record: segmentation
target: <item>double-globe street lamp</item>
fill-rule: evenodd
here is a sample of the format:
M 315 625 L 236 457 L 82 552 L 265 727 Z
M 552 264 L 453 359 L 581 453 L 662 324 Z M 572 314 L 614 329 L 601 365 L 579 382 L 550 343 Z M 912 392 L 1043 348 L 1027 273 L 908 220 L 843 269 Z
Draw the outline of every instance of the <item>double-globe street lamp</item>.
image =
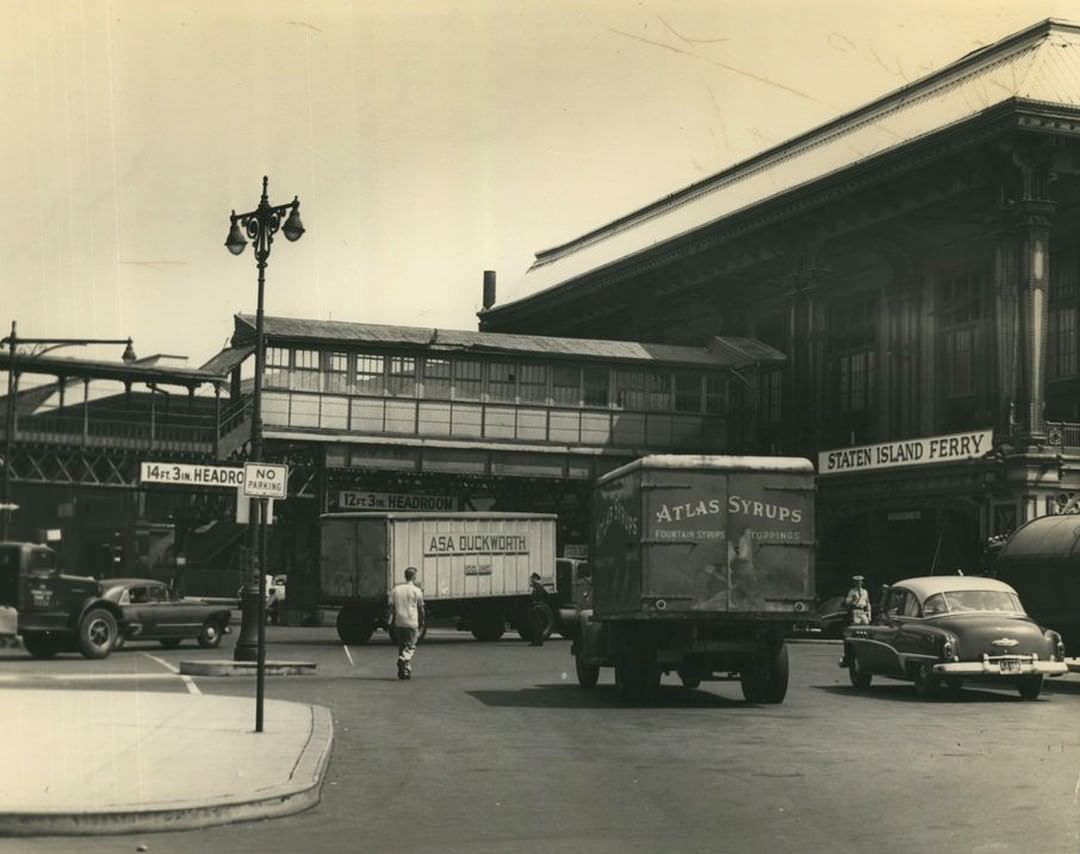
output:
M 0 348 L 8 347 L 8 375 L 3 454 L 2 500 L 0 504 L 3 514 L 0 523 L 0 540 L 6 541 L 10 533 L 12 511 L 18 506 L 12 501 L 13 446 L 16 428 L 16 399 L 18 392 L 18 362 L 30 363 L 53 350 L 70 346 L 103 345 L 126 345 L 121 359 L 126 365 L 136 360 L 131 337 L 124 339 L 56 338 L 18 338 L 16 321 L 12 320 L 10 335 L 0 341 Z M 26 345 L 32 348 L 29 353 L 19 353 L 18 345 Z
M 268 178 L 263 176 L 261 199 L 256 209 L 239 215 L 233 210 L 230 217 L 230 228 L 225 245 L 234 256 L 242 253 L 249 239 L 252 243 L 258 272 L 258 287 L 256 321 L 256 356 L 253 392 L 250 449 L 249 460 L 255 462 L 262 460 L 261 392 L 265 365 L 264 319 L 263 315 L 265 272 L 275 234 L 280 230 L 290 242 L 298 240 L 305 231 L 300 218 L 298 196 L 286 205 L 270 205 L 267 192 Z M 265 537 L 261 500 L 252 498 L 249 505 L 249 523 L 251 527 L 250 570 L 242 595 L 240 632 L 234 650 L 234 661 L 258 661 L 256 731 L 262 732 L 262 703 L 265 650 Z

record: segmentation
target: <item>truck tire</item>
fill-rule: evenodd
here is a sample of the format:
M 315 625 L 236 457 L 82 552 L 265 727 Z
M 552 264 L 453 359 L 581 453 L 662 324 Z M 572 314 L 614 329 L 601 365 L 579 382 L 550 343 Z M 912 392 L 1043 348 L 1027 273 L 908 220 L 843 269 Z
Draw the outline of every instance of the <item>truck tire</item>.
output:
M 471 626 L 471 632 L 476 640 L 487 642 L 498 641 L 503 635 L 505 631 L 505 622 L 501 613 L 493 615 L 486 614 L 477 615 L 473 620 Z
M 80 651 L 85 658 L 92 659 L 99 659 L 107 657 L 110 653 L 118 635 L 116 619 L 107 609 L 94 607 L 90 609 L 83 617 L 78 627 L 78 642 Z
M 615 669 L 616 687 L 621 699 L 631 703 L 641 702 L 654 696 L 658 692 L 662 673 L 651 649 L 645 648 L 630 648 L 618 656 Z
M 600 669 L 599 665 L 588 663 L 585 658 L 584 651 L 579 648 L 575 650 L 575 669 L 579 686 L 586 689 L 591 689 L 595 687 L 598 681 L 599 673 Z
M 789 662 L 786 644 L 781 642 L 776 648 L 767 653 L 765 657 L 753 659 L 745 670 L 740 673 L 742 692 L 747 702 L 769 704 L 782 703 L 786 695 L 789 678 Z
M 375 622 L 367 617 L 360 610 L 353 608 L 342 608 L 337 617 L 336 625 L 338 636 L 342 643 L 346 644 L 363 645 L 369 641 L 375 629 Z
M 39 659 L 52 659 L 60 649 L 60 639 L 50 632 L 27 632 L 22 635 L 23 646 L 32 657 Z

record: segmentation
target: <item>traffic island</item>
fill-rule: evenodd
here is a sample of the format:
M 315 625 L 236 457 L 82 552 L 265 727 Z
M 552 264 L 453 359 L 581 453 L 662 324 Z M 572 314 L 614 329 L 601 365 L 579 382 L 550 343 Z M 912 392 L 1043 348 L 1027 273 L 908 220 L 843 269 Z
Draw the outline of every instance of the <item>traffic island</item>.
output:
M 216 677 L 239 676 L 256 676 L 258 667 L 257 662 L 225 660 L 181 661 L 179 667 L 180 675 Z M 317 664 L 312 662 L 264 661 L 264 676 L 278 676 L 301 675 L 312 673 L 316 670 Z
M 187 830 L 242 821 L 282 817 L 317 805 L 334 740 L 330 710 L 319 705 L 267 700 L 265 731 L 256 734 L 251 725 L 251 701 L 245 698 L 154 692 L 81 692 L 76 709 L 70 691 L 0 690 L 0 701 L 5 711 L 5 727 L 0 730 L 0 755 L 4 756 L 5 774 L 0 777 L 0 836 L 95 835 Z

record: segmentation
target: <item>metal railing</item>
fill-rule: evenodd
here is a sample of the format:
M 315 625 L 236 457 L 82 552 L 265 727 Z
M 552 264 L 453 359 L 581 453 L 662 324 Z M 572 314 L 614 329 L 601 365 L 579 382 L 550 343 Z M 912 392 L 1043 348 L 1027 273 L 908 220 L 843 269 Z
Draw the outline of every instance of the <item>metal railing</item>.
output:
M 1047 421 L 1045 423 L 1048 434 L 1052 437 L 1060 437 L 1060 444 L 1064 448 L 1080 452 L 1080 423 L 1060 422 L 1055 422 Z
M 217 426 L 212 416 L 170 414 L 166 417 L 157 416 L 152 420 L 146 412 L 125 414 L 112 412 L 106 415 L 89 417 L 48 414 L 28 416 L 19 419 L 12 436 L 12 441 L 33 442 L 63 445 L 125 447 L 153 449 L 170 449 L 212 452 L 217 435 Z

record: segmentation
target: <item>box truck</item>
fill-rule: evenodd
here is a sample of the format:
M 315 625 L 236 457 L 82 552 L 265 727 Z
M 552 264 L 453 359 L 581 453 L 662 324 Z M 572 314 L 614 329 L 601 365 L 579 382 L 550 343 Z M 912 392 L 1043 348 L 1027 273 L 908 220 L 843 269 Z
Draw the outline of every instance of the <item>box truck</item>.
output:
M 657 690 L 663 673 L 676 672 L 686 687 L 697 687 L 703 680 L 739 678 L 746 701 L 761 703 L 782 703 L 788 684 L 788 657 L 784 639 L 794 625 L 811 619 L 814 600 L 814 469 L 809 460 L 794 458 L 658 455 L 645 457 L 603 475 L 594 485 L 591 510 L 591 584 L 577 598 L 577 621 L 572 648 L 579 684 L 590 689 L 597 683 L 600 667 L 614 667 L 616 686 L 624 699 L 640 699 Z
M 320 569 L 321 599 L 327 605 L 340 606 L 336 627 L 343 643 L 367 643 L 376 628 L 383 627 L 388 591 L 404 579 L 404 569 L 415 566 L 430 618 L 455 618 L 459 627 L 469 629 L 478 640 L 499 640 L 509 623 L 524 636 L 528 631 L 528 610 L 532 601 L 530 575 L 536 572 L 550 591 L 556 588 L 556 515 L 494 512 L 431 513 L 357 512 L 324 514 L 320 521 Z

